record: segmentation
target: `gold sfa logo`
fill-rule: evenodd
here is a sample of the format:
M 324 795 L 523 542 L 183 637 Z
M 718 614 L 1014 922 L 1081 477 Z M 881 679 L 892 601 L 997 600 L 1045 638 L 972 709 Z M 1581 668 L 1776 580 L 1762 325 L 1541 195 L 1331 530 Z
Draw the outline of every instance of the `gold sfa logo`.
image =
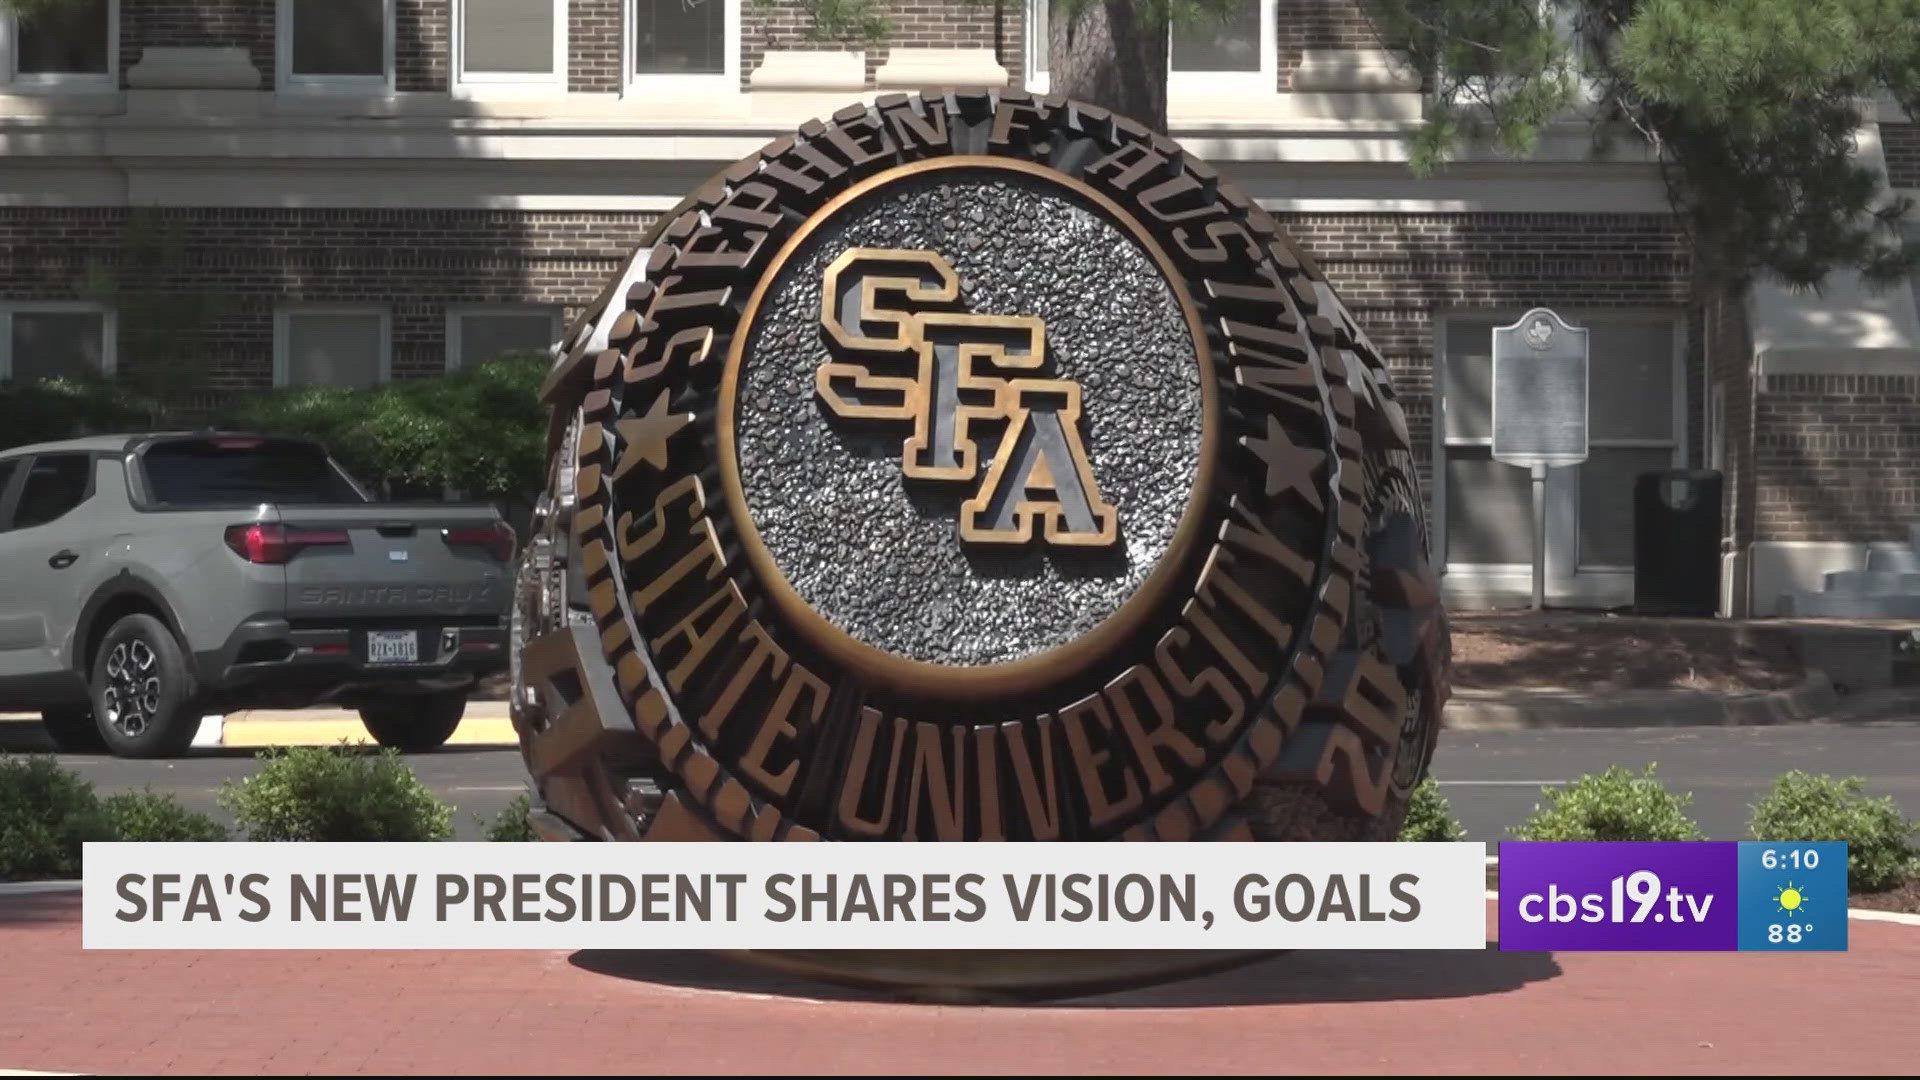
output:
M 912 426 L 900 452 L 903 472 L 912 479 L 979 484 L 959 509 L 960 536 L 966 542 L 1017 544 L 1032 541 L 1037 527 L 1048 544 L 1107 547 L 1118 539 L 1117 513 L 1098 490 L 1080 434 L 1081 387 L 1071 380 L 1033 377 L 1045 359 L 1045 322 L 1034 316 L 979 315 L 959 310 L 958 276 L 942 255 L 928 251 L 855 248 L 830 265 L 823 284 L 822 323 L 837 356 L 816 371 L 816 391 L 833 414 L 848 420 Z M 996 426 L 1001 429 L 981 479 L 982 443 Z

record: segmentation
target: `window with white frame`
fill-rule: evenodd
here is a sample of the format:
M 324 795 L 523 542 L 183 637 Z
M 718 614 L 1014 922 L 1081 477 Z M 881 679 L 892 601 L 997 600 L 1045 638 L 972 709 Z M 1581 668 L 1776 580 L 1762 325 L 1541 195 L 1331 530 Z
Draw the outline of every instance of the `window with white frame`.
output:
M 365 305 L 303 305 L 280 308 L 276 313 L 274 348 L 274 383 L 281 386 L 368 387 L 388 381 L 391 374 L 390 314 L 384 307 Z
M 0 73 L 16 88 L 114 88 L 117 84 L 119 1 L 115 0 L 71 0 L 67 3 L 39 6 L 29 15 L 0 14 L 0 53 L 5 53 Z
M 717 87 L 729 79 L 737 80 L 737 57 L 739 52 L 741 0 L 626 0 L 626 43 L 628 80 L 643 83 L 659 79 L 697 77 L 711 80 Z
M 1177 14 L 1169 32 L 1169 92 L 1242 92 L 1254 90 L 1272 93 L 1277 85 L 1277 0 L 1224 0 L 1216 9 Z M 1050 0 L 1028 0 L 1028 80 L 1030 88 L 1041 93 L 1047 91 Z
M 375 90 L 390 89 L 393 81 L 395 30 L 394 11 L 396 0 L 279 0 L 276 28 L 279 78 L 282 87 L 312 89 Z
M 85 377 L 109 374 L 114 370 L 115 328 L 112 312 L 101 305 L 83 302 L 19 302 L 0 305 L 0 380 L 23 382 L 60 377 Z
M 449 310 L 447 328 L 447 366 L 449 370 L 471 367 L 505 354 L 530 351 L 546 352 L 559 338 L 561 331 L 561 310 L 556 306 L 514 305 L 457 307 Z
M 566 0 L 454 0 L 453 45 L 456 84 L 470 88 L 515 87 L 564 88 L 566 80 Z

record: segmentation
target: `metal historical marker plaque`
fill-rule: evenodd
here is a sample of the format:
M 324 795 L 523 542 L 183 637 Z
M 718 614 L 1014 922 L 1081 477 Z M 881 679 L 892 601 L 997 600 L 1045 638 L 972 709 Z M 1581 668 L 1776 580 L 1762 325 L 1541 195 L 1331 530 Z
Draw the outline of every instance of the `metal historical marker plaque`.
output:
M 1381 357 L 1307 256 L 1243 193 L 1173 144 L 1105 111 L 1054 98 L 984 92 L 879 99 L 806 126 L 719 174 L 667 215 L 567 335 L 547 383 L 553 463 L 516 588 L 513 717 L 540 797 L 536 820 L 548 835 L 634 841 L 1391 839 L 1433 751 L 1449 656 L 1409 439 Z
M 1511 326 L 1494 328 L 1492 346 L 1492 458 L 1516 466 L 1581 464 L 1588 457 L 1588 330 L 1567 325 L 1554 311 L 1536 307 Z

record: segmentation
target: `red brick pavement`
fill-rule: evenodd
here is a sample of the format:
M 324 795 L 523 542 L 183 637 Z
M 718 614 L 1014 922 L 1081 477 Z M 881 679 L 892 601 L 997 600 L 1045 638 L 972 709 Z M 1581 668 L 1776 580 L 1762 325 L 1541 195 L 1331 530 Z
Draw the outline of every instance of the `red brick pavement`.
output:
M 1848 954 L 1688 954 L 1298 953 L 1175 985 L 1041 1006 L 962 1007 L 899 1003 L 690 954 L 85 952 L 80 949 L 77 895 L 0 898 L 0 1068 L 119 1073 L 823 1073 L 1448 1072 L 1837 1074 L 1906 1072 L 1920 1053 L 1920 927 L 1854 921 Z

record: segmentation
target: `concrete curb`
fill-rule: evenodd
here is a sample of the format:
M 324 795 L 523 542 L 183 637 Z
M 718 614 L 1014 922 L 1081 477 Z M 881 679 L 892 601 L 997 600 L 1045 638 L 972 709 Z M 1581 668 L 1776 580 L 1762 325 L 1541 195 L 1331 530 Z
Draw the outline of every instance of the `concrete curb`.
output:
M 17 896 L 76 893 L 81 890 L 82 883 L 77 880 L 38 880 L 34 881 L 0 882 L 0 898 Z
M 1739 694 L 1689 690 L 1656 690 L 1597 692 L 1548 689 L 1532 690 L 1456 690 L 1445 708 L 1442 722 L 1448 730 L 1475 731 L 1575 728 L 1629 728 L 1703 726 L 1750 726 L 1814 722 L 1834 713 L 1841 699 L 1830 680 L 1820 671 L 1811 671 L 1799 686 L 1779 691 Z
M 242 748 L 331 745 L 343 742 L 369 745 L 373 742 L 356 712 L 328 709 L 301 710 L 249 710 L 225 716 L 205 716 L 192 744 L 197 747 Z M 517 741 L 505 702 L 470 702 L 461 723 L 446 745 L 453 746 L 515 746 Z
M 373 744 L 356 712 L 328 707 L 298 710 L 248 710 L 226 715 L 204 715 L 191 743 L 194 748 L 205 749 L 335 745 L 343 741 L 356 745 Z M 452 746 L 510 747 L 519 745 L 505 702 L 470 702 L 460 726 L 446 744 Z M 43 741 L 37 715 L 10 715 L 0 716 L 0 736 L 15 725 L 31 730 L 32 741 Z M 13 741 L 0 738 L 0 747 Z

